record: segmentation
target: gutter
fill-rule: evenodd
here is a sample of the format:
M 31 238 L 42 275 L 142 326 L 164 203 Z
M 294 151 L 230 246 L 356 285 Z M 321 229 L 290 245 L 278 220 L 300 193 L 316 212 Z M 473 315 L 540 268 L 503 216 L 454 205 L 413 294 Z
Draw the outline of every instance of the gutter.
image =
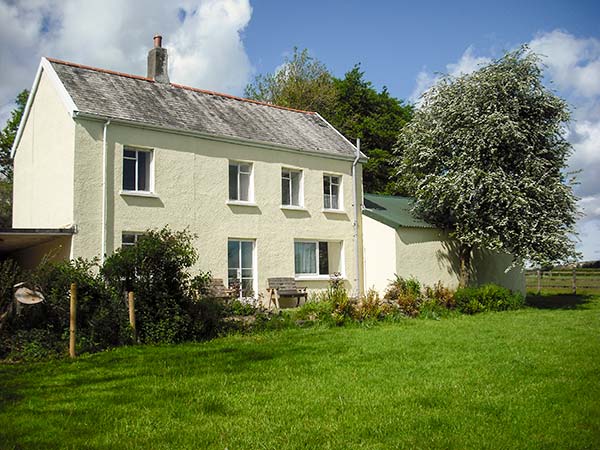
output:
M 103 132 L 103 153 L 102 176 L 102 226 L 101 249 L 101 263 L 103 264 L 105 260 L 107 249 L 107 211 L 108 207 L 107 178 L 108 180 L 107 167 L 108 152 L 107 135 L 108 127 L 111 123 L 110 119 L 104 123 Z
M 353 193 L 354 209 L 354 220 L 353 224 L 354 234 L 354 246 L 355 268 L 355 288 L 358 297 L 361 293 L 360 282 L 360 269 L 359 246 L 359 227 L 358 223 L 360 211 L 360 205 L 358 199 L 358 189 L 356 175 L 356 167 L 361 158 L 360 145 L 360 139 L 357 139 L 356 144 L 356 156 L 352 164 Z

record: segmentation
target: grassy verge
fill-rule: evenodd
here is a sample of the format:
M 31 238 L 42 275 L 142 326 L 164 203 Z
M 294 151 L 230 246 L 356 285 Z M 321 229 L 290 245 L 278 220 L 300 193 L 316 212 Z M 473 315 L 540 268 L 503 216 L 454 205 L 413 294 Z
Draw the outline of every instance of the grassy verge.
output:
M 598 448 L 600 444 L 600 297 L 555 296 L 531 298 L 532 307 L 518 311 L 454 317 L 443 320 L 407 320 L 401 323 L 366 327 L 292 329 L 251 336 L 233 336 L 202 344 L 122 348 L 69 361 L 0 366 L 0 448 L 370 448 Z

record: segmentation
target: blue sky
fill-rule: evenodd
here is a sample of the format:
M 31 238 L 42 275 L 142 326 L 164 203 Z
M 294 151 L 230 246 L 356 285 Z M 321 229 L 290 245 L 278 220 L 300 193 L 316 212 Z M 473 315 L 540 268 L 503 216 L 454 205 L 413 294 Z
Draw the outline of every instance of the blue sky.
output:
M 457 75 L 475 70 L 481 65 L 524 43 L 546 56 L 546 79 L 549 85 L 573 106 L 573 121 L 566 132 L 575 150 L 570 162 L 570 169 L 583 169 L 576 191 L 584 214 L 578 225 L 584 259 L 600 259 L 600 97 L 600 1 L 448 1 L 440 2 L 358 1 L 192 0 L 105 0 L 101 2 L 83 2 L 76 0 L 0 0 L 0 73 L 0 122 L 4 123 L 14 106 L 13 99 L 20 90 L 30 87 L 40 58 L 47 56 L 114 70 L 145 75 L 146 55 L 155 33 L 164 34 L 163 45 L 169 49 L 170 78 L 173 82 L 240 95 L 254 74 L 274 71 L 295 46 L 308 49 L 312 55 L 324 62 L 337 77 L 360 62 L 367 78 L 379 88 L 385 85 L 395 97 L 415 102 L 421 93 L 435 82 L 439 71 Z
M 536 33 L 562 29 L 579 37 L 600 36 L 600 1 L 448 1 L 432 2 L 372 1 L 317 1 L 311 0 L 295 2 L 261 0 L 252 2 L 252 18 L 244 34 L 245 49 L 258 72 L 271 71 L 281 63 L 282 54 L 295 46 L 309 49 L 312 54 L 324 62 L 337 76 L 341 76 L 357 62 L 361 63 L 369 80 L 379 87 L 386 85 L 393 94 L 400 98 L 409 98 L 413 91 L 417 73 L 424 69 L 431 71 L 445 71 L 448 63 L 458 60 L 467 48 L 472 47 L 476 53 L 498 56 L 504 51 L 530 41 Z

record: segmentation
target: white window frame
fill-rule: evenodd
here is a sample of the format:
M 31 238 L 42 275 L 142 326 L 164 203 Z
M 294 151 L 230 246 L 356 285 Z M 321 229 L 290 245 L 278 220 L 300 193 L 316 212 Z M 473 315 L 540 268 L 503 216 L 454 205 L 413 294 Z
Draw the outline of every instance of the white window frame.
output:
M 122 169 L 122 181 L 121 179 L 122 194 L 139 195 L 154 195 L 154 149 L 129 146 L 123 146 Z M 148 162 L 148 176 L 147 185 L 148 189 L 144 190 L 138 189 L 138 173 L 139 169 L 138 164 L 138 155 L 141 151 L 149 155 Z M 124 161 L 127 160 L 136 160 L 135 169 L 134 190 L 124 188 L 124 180 L 125 174 Z M 125 156 L 125 151 L 130 151 L 135 152 L 135 158 Z
M 258 299 L 258 276 L 257 243 L 257 239 L 239 238 L 235 237 L 231 237 L 227 239 L 226 256 L 228 253 L 228 245 L 230 241 L 244 242 L 248 242 L 252 243 L 252 264 L 253 278 L 252 283 L 253 297 L 243 297 L 240 289 L 239 297 L 240 301 L 246 298 L 251 298 Z M 227 261 L 227 276 L 226 280 L 228 286 L 229 280 L 229 261 Z M 240 253 L 239 257 L 240 267 L 242 263 L 241 246 L 240 244 Z M 239 273 L 239 278 L 241 282 L 241 273 Z M 240 268 L 240 270 L 244 268 Z
M 143 232 L 123 231 L 122 230 L 121 237 L 121 246 L 122 248 L 126 247 L 130 247 L 136 245 L 140 236 L 144 235 L 144 233 Z M 126 235 L 130 235 L 134 236 L 134 243 L 125 243 L 122 238 Z
M 340 253 L 339 257 L 340 265 L 339 271 L 343 279 L 345 278 L 345 271 L 344 269 L 345 265 L 344 244 L 342 240 L 324 240 L 294 239 L 294 243 L 293 254 L 295 259 L 295 249 L 296 243 L 303 243 L 314 244 L 316 247 L 315 255 L 316 259 L 316 273 L 296 273 L 295 268 L 295 260 L 294 263 L 294 275 L 296 280 L 329 280 L 331 275 L 332 274 L 319 274 L 319 261 L 320 257 L 319 250 L 319 243 L 324 242 L 328 244 L 333 243 L 340 243 Z M 328 264 L 329 266 L 330 255 L 328 250 Z
M 323 211 L 328 212 L 340 212 L 344 210 L 343 203 L 343 197 L 342 182 L 343 178 L 341 174 L 328 173 L 324 173 L 322 178 L 323 200 Z M 338 180 L 337 186 L 338 186 L 338 208 L 325 207 L 325 201 L 324 203 L 325 196 L 325 192 L 323 184 L 326 178 L 329 178 L 330 188 L 330 192 L 329 196 L 330 200 L 330 204 L 332 204 L 331 198 L 333 198 L 331 194 L 331 178 L 336 177 Z
M 254 164 L 248 161 L 228 160 L 228 175 L 227 196 L 229 204 L 254 205 Z M 248 198 L 247 200 L 240 200 L 240 178 L 241 168 L 240 170 L 241 165 L 248 165 L 250 168 L 249 175 Z M 233 165 L 237 165 L 237 198 L 233 199 L 229 198 L 229 166 Z
M 289 185 L 290 199 L 290 203 L 288 204 L 281 202 L 281 208 L 286 209 L 304 209 L 304 172 L 303 170 L 286 167 L 282 167 L 281 172 L 281 180 L 285 179 L 284 176 L 284 172 L 287 171 L 291 175 L 287 178 Z M 296 205 L 292 203 L 293 195 L 292 189 L 293 187 L 291 173 L 293 172 L 299 174 L 298 199 L 298 204 Z M 281 192 L 281 198 L 283 201 L 283 192 Z

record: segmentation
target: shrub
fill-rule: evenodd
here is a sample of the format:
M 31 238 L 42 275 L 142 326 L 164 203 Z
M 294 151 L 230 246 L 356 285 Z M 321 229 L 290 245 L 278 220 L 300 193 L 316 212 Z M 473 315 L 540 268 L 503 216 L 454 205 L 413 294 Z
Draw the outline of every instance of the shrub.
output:
M 501 311 L 514 309 L 518 309 L 524 305 L 524 297 L 519 293 L 514 293 L 506 288 L 493 284 L 487 284 L 479 287 L 475 287 L 459 288 L 454 295 L 457 309 L 462 312 L 468 314 L 474 314 L 479 312 L 492 311 Z
M 394 304 L 405 316 L 415 317 L 419 312 L 419 307 L 422 301 L 421 294 L 421 286 L 418 280 L 413 278 L 405 279 L 397 275 L 396 275 L 394 280 L 390 282 L 385 292 L 384 299 L 388 302 Z
M 192 279 L 187 270 L 196 262 L 198 255 L 192 243 L 193 236 L 187 230 L 175 232 L 166 227 L 160 230 L 149 230 L 137 240 L 136 245 L 119 249 L 105 261 L 102 271 L 110 286 L 118 292 L 124 293 L 129 290 L 134 290 L 136 297 L 136 324 L 139 340 L 145 343 L 173 343 L 195 338 L 194 333 L 199 328 L 192 326 Z M 195 282 L 200 285 L 204 279 Z

